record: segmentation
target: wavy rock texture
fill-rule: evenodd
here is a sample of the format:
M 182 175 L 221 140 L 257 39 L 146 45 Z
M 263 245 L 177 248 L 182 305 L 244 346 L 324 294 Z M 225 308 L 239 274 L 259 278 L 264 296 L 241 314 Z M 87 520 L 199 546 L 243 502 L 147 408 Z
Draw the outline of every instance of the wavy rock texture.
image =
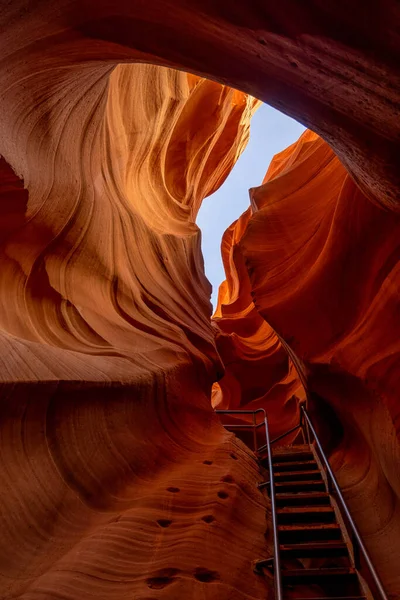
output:
M 400 348 L 397 318 L 399 309 L 400 259 L 400 221 L 398 215 L 375 206 L 362 193 L 328 145 L 314 133 L 306 131 L 296 143 L 274 157 L 262 185 L 251 190 L 251 207 L 225 235 L 223 246 L 228 278 L 221 288 L 215 322 L 223 331 L 227 325 L 233 333 L 230 337 L 242 364 L 227 365 L 227 372 L 221 383 L 222 392 L 227 386 L 228 392 L 221 402 L 233 405 L 242 397 L 229 385 L 238 370 L 246 368 L 246 361 L 257 356 L 261 367 L 259 377 L 268 376 L 265 347 L 259 351 L 258 339 L 268 346 L 268 333 L 262 338 L 247 337 L 254 355 L 242 353 L 242 331 L 254 331 L 254 309 L 273 328 L 289 353 L 310 396 L 310 408 L 327 448 L 331 450 L 332 462 L 353 513 L 391 598 L 400 597 L 400 578 L 397 567 L 400 546 L 399 409 L 397 390 L 400 384 L 398 365 Z M 295 403 L 284 404 L 287 395 L 283 394 L 270 412 L 272 425 L 286 412 L 286 426 L 291 414 L 295 422 Z M 258 401 L 267 408 L 271 405 L 267 394 Z M 249 289 L 255 303 L 250 304 Z
M 209 389 L 221 368 L 210 323 L 210 286 L 204 275 L 199 230 L 193 221 L 202 199 L 222 183 L 247 141 L 250 116 L 257 104 L 251 97 L 215 83 L 163 67 L 123 64 L 115 69 L 88 65 L 36 75 L 27 94 L 18 96 L 8 112 L 1 164 L 1 360 L 1 494 L 0 597 L 5 598 L 152 598 L 203 597 L 258 598 L 267 594 L 265 581 L 249 573 L 251 560 L 265 554 L 265 500 L 256 487 L 260 472 L 250 452 L 222 429 L 209 404 Z M 221 557 L 219 547 L 225 543 L 228 549 Z
M 9 117 L 15 119 L 13 139 L 6 138 L 3 154 L 24 180 L 29 193 L 29 201 L 18 228 L 2 249 L 1 326 L 8 333 L 25 339 L 92 355 L 113 354 L 120 357 L 128 356 L 127 376 L 133 368 L 151 370 L 160 355 L 162 362 L 190 357 L 205 374 L 214 371 L 217 360 L 209 319 L 209 285 L 204 275 L 199 243 L 199 232 L 193 221 L 201 200 L 219 185 L 234 163 L 246 140 L 252 101 L 231 89 L 164 69 L 137 66 L 119 66 L 112 75 L 108 89 L 109 69 L 86 68 L 66 75 L 61 68 L 47 86 L 46 109 L 36 98 L 28 118 L 18 103 Z M 200 129 L 190 115 L 201 110 L 209 126 Z M 20 372 L 11 379 L 25 378 L 25 374 Z

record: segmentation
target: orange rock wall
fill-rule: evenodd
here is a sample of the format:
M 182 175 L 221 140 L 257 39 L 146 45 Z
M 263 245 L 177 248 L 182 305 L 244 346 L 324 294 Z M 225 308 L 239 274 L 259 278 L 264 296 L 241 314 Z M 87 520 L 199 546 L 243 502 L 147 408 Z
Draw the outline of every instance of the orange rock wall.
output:
M 251 559 L 265 555 L 265 508 L 263 495 L 255 487 L 260 475 L 250 451 L 222 429 L 210 411 L 207 397 L 200 395 L 193 373 L 182 368 L 154 380 L 152 387 L 146 380 L 136 386 L 64 383 L 23 385 L 2 389 L 1 416 L 2 452 L 0 576 L 1 597 L 31 599 L 66 598 L 70 599 L 115 598 L 254 598 L 267 597 L 265 582 L 251 573 Z
M 267 595 L 266 582 L 251 573 L 251 560 L 265 555 L 265 498 L 255 485 L 261 476 L 252 454 L 223 429 L 210 408 L 209 391 L 222 366 L 216 350 L 210 320 L 210 286 L 204 275 L 199 230 L 193 221 L 202 199 L 221 184 L 247 142 L 250 116 L 257 104 L 252 98 L 221 85 L 163 67 L 138 65 L 92 66 L 38 72 L 25 93 L 8 106 L 7 136 L 3 139 L 1 169 L 0 379 L 1 489 L 0 597 L 5 598 L 151 598 L 258 597 Z M 229 549 L 222 557 L 219 552 L 222 543 Z
M 127 377 L 153 368 L 154 363 L 177 359 L 195 361 L 207 385 L 211 374 L 219 367 L 209 320 L 209 285 L 204 275 L 199 245 L 200 237 L 194 218 L 201 200 L 218 186 L 232 167 L 247 138 L 252 102 L 244 95 L 219 85 L 165 69 L 138 65 L 118 67 L 110 77 L 111 69 L 84 68 L 67 74 L 60 68 L 47 85 L 45 101 L 33 96 L 33 107 L 27 113 L 28 101 L 9 114 L 10 135 L 3 143 L 4 158 L 25 183 L 29 196 L 20 202 L 17 227 L 7 235 L 2 251 L 2 281 L 0 286 L 1 326 L 4 332 L 27 340 L 95 356 L 114 355 L 116 360 L 126 357 Z M 191 115 L 198 110 L 203 113 L 210 128 L 199 128 Z M 7 376 L 11 379 L 26 379 L 19 366 Z M 16 189 L 22 184 L 14 177 Z M 16 210 L 11 200 L 9 211 Z M 116 379 L 122 378 L 117 368 Z
M 252 211 L 250 207 L 224 234 L 221 247 L 225 270 L 227 278 L 220 286 L 218 304 L 212 320 L 216 330 L 216 343 L 225 368 L 224 377 L 213 386 L 212 405 L 218 409 L 236 409 L 255 410 L 259 408 L 265 408 L 270 416 L 270 426 L 272 438 L 280 435 L 295 426 L 299 419 L 298 403 L 294 396 L 304 400 L 305 394 L 295 368 L 280 340 L 270 325 L 257 311 L 253 302 L 251 284 L 242 252 L 240 246 L 242 237 L 252 219 Z M 244 415 L 239 420 L 244 422 L 251 421 L 253 417 Z M 284 441 L 289 442 L 293 437 Z

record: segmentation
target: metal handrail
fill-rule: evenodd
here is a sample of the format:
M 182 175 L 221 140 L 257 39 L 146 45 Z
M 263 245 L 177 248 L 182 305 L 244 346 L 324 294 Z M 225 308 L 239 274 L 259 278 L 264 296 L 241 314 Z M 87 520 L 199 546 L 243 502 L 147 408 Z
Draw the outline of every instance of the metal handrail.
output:
M 282 439 L 291 433 L 302 427 L 302 425 L 300 424 L 298 425 L 297 425 L 286 432 L 273 439 L 271 442 L 271 445 L 278 441 Z
M 356 563 L 358 562 L 356 555 L 356 551 L 360 551 L 363 555 L 381 600 L 388 600 L 388 599 L 379 577 L 374 567 L 368 552 L 363 542 L 357 527 L 353 520 L 335 476 L 331 468 L 327 458 L 323 450 L 321 443 L 304 406 L 300 406 L 305 419 L 306 427 L 310 429 L 313 435 L 315 442 L 320 453 L 321 457 L 324 462 L 327 474 L 329 477 L 341 504 L 344 513 L 351 527 L 353 535 L 353 549 Z M 355 542 L 359 549 L 354 549 Z
M 257 452 L 257 443 L 256 430 L 258 426 L 256 422 L 257 418 L 257 413 L 263 413 L 263 419 L 265 430 L 266 445 L 268 452 L 268 462 L 270 482 L 271 518 L 272 516 L 274 556 L 274 574 L 275 596 L 276 600 L 283 600 L 282 578 L 281 575 L 280 558 L 278 534 L 277 517 L 274 478 L 272 459 L 272 454 L 269 433 L 268 421 L 265 409 L 258 409 L 254 411 L 238 410 L 217 410 L 214 412 L 221 414 L 253 414 L 253 423 L 255 438 L 255 452 Z M 229 425 L 224 426 L 229 427 Z
M 263 425 L 263 422 L 257 424 L 257 413 L 262 412 L 265 414 L 265 409 L 247 410 L 231 410 L 215 410 L 215 413 L 220 414 L 245 414 L 253 416 L 253 422 L 245 424 L 224 424 L 225 428 L 240 429 L 244 430 L 249 429 L 253 429 L 253 438 L 254 452 L 256 453 L 259 451 L 257 439 L 257 433 L 256 431 L 258 427 Z

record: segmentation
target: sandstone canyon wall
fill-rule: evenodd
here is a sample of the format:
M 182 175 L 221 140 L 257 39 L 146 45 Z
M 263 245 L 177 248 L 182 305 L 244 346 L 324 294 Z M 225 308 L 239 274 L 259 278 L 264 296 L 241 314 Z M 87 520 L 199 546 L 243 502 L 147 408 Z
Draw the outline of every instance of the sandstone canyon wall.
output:
M 240 245 L 241 240 L 253 218 L 252 210 L 250 207 L 224 234 L 221 247 L 225 271 L 227 279 L 220 285 L 218 303 L 212 322 L 216 327 L 216 341 L 225 369 L 224 377 L 213 386 L 212 402 L 215 409 L 239 409 L 254 410 L 265 407 L 270 417 L 271 432 L 274 437 L 282 434 L 299 423 L 298 400 L 304 399 L 305 392 L 293 363 L 277 334 L 257 310 L 252 297 L 252 289 L 247 268 Z M 243 424 L 252 420 L 251 415 L 233 417 Z M 295 436 L 286 438 L 285 443 L 293 440 Z M 266 441 L 260 441 L 260 446 Z
M 392 599 L 400 597 L 398 568 L 399 538 L 398 354 L 399 14 L 397 3 L 389 1 L 366 7 L 364 2 L 247 3 L 150 0 L 143 2 L 50 1 L 1 3 L 0 112 L 0 303 L 0 347 L 2 469 L 0 570 L 2 598 L 50 598 L 259 598 L 268 596 L 268 584 L 250 574 L 250 560 L 265 555 L 265 499 L 254 487 L 260 476 L 251 453 L 221 428 L 210 408 L 210 386 L 226 372 L 213 399 L 220 406 L 266 406 L 273 414 L 272 427 L 278 434 L 297 420 L 296 394 L 310 393 L 310 406 L 329 447 L 338 476 Z M 209 284 L 205 279 L 195 218 L 200 202 L 222 183 L 246 143 L 249 121 L 256 103 L 246 92 L 300 120 L 325 140 L 310 132 L 274 160 L 261 187 L 251 190 L 251 209 L 227 232 L 223 242 L 227 277 L 214 323 L 210 324 Z
M 193 222 L 202 198 L 222 183 L 246 143 L 251 113 L 257 105 L 251 97 L 215 83 L 163 67 L 123 64 L 115 69 L 92 66 L 66 71 L 62 68 L 43 78 L 36 74 L 37 87 L 20 97 L 10 109 L 2 125 L 8 128 L 2 151 L 1 319 L 1 438 L 2 442 L 0 580 L 0 598 L 160 598 L 219 596 L 239 598 L 266 595 L 266 583 L 254 576 L 246 581 L 252 559 L 265 554 L 265 500 L 256 487 L 260 472 L 249 451 L 222 428 L 210 408 L 209 390 L 222 368 L 215 346 L 210 320 L 210 287 L 204 275 L 199 230 Z M 229 548 L 222 557 L 218 551 L 223 542 Z
M 400 216 L 371 203 L 362 193 L 328 145 L 314 133 L 306 131 L 296 143 L 274 157 L 261 186 L 250 190 L 251 206 L 225 234 L 222 247 L 228 279 L 221 286 L 214 322 L 221 331 L 219 346 L 226 371 L 213 400 L 222 406 L 262 406 L 267 409 L 274 433 L 279 434 L 299 422 L 297 402 L 289 395 L 293 392 L 301 399 L 300 380 L 307 389 L 310 411 L 328 450 L 339 481 L 389 594 L 394 598 L 400 597 L 399 555 L 400 513 L 400 481 L 398 467 L 400 459 L 398 390 L 400 382 L 399 361 L 400 346 L 398 321 L 400 274 Z M 276 360 L 283 348 L 287 349 L 286 363 Z M 267 391 L 258 386 L 258 378 L 269 383 Z M 252 373 L 247 381 L 240 375 L 247 372 Z M 283 364 L 290 365 L 285 372 L 281 371 Z

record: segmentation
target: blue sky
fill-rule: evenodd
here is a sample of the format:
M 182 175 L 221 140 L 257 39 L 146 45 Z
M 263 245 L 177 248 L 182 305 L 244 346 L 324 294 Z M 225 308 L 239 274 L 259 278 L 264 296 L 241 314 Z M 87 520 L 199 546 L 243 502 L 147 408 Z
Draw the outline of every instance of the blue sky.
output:
M 249 143 L 225 182 L 218 191 L 204 200 L 198 215 L 197 222 L 202 231 L 202 248 L 204 257 L 206 274 L 213 287 L 213 293 L 211 299 L 214 309 L 216 305 L 219 285 L 225 278 L 221 257 L 220 247 L 222 235 L 229 225 L 245 211 L 249 204 L 248 189 L 261 184 L 270 162 L 274 155 L 296 141 L 305 128 L 297 122 L 264 103 L 254 115 L 251 124 Z

